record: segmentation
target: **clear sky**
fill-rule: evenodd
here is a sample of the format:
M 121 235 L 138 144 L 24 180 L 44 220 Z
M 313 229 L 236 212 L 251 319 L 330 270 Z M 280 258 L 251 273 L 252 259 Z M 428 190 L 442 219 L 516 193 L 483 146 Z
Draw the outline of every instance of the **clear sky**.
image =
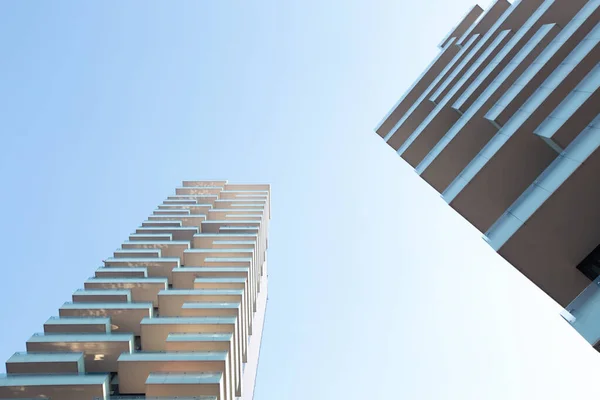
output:
M 228 179 L 235 182 L 267 182 L 272 184 L 272 221 L 269 243 L 270 297 L 255 400 L 360 399 L 570 399 L 598 395 L 599 355 L 559 317 L 559 307 L 488 248 L 478 233 L 456 214 L 372 131 L 376 124 L 436 54 L 436 45 L 474 0 L 380 1 L 375 0 L 231 1 L 5 1 L 0 2 L 0 94 L 2 209 L 2 329 L 0 333 L 0 362 L 21 349 L 31 333 L 42 331 L 43 324 L 146 217 L 184 179 Z

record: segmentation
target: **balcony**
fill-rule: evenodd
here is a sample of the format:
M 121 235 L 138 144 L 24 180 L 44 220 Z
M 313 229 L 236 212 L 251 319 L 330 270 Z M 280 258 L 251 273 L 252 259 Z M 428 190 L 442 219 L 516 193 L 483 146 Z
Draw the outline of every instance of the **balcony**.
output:
M 241 299 L 242 310 L 247 313 L 242 320 L 245 320 L 248 328 L 248 335 L 252 334 L 252 315 L 253 308 L 250 306 L 251 302 L 246 278 L 229 278 L 201 277 L 194 280 L 194 290 L 204 290 L 211 293 L 220 294 L 221 292 L 234 293 L 239 290 L 244 292 Z
M 95 275 L 98 278 L 143 278 L 147 277 L 147 268 L 143 267 L 127 267 L 123 268 L 117 267 L 101 267 L 96 270 Z
M 256 244 L 258 240 L 258 235 L 255 233 L 198 233 L 193 236 L 192 245 L 193 248 L 213 248 L 216 241 L 251 241 Z
M 176 188 L 176 195 L 180 196 L 181 195 L 185 196 L 210 195 L 218 195 L 224 188 L 220 186 L 211 187 L 205 186 L 203 187 L 180 187 Z
M 257 226 L 245 226 L 249 224 L 244 223 L 246 224 L 238 226 L 225 226 L 219 227 L 219 232 L 222 233 L 258 233 L 261 227 Z
M 158 241 L 169 241 L 173 240 L 173 235 L 170 233 L 134 233 L 129 236 L 129 241 L 147 241 L 151 242 Z
M 220 306 L 219 303 L 234 303 L 241 304 L 241 313 L 239 321 L 241 330 L 240 332 L 243 343 L 246 343 L 248 339 L 248 329 L 252 320 L 246 297 L 243 290 L 227 290 L 223 289 L 213 290 L 178 290 L 167 290 L 159 292 L 159 312 L 162 317 L 173 317 L 182 316 L 185 314 L 190 315 L 190 310 L 184 307 L 184 303 L 202 303 L 203 312 L 205 316 L 212 315 L 217 315 L 222 316 L 225 311 L 229 315 L 233 314 L 234 310 L 226 311 L 226 306 Z M 207 311 L 206 303 L 213 304 L 212 309 Z M 201 310 L 195 310 L 196 314 Z
M 99 399 L 108 400 L 109 390 L 109 374 L 76 375 L 6 375 L 0 376 L 0 398 L 5 399 L 9 398 L 18 399 L 36 398 L 37 399 L 44 398 L 56 400 L 78 400 Z
M 240 346 L 238 320 L 236 317 L 157 317 L 155 318 L 146 318 L 141 321 L 142 332 L 141 337 L 141 346 L 144 351 L 165 351 L 167 338 L 170 334 L 179 333 L 229 333 L 233 334 L 236 347 Z
M 235 317 L 237 321 L 242 321 L 242 308 L 240 303 L 232 302 L 188 302 L 183 304 L 181 313 L 182 317 Z M 247 362 L 246 346 L 249 339 L 247 335 L 248 330 L 242 324 L 238 324 L 238 334 L 242 341 L 240 350 L 241 361 Z
M 41 334 L 34 334 L 26 343 L 27 352 L 80 352 L 84 353 L 85 371 L 89 373 L 108 372 L 117 372 L 117 359 L 124 352 L 128 353 L 133 351 L 134 345 L 134 336 L 131 334 L 107 333 L 101 334 L 86 334 L 53 334 L 49 335 Z
M 222 400 L 226 399 L 225 387 L 223 374 L 219 373 L 190 373 L 184 374 L 172 373 L 168 374 L 160 373 L 151 373 L 146 380 L 146 395 L 159 397 L 164 396 L 174 396 L 178 399 L 182 397 L 197 396 L 209 396 L 217 400 Z
M 84 355 L 82 352 L 72 353 L 38 353 L 16 352 L 6 363 L 6 370 L 9 375 L 22 374 L 81 374 L 85 373 L 84 364 Z
M 197 201 L 194 199 L 180 199 L 176 197 L 172 198 L 170 196 L 167 200 L 163 201 L 164 204 L 169 205 L 178 205 L 191 204 L 189 205 L 197 204 Z
M 148 222 L 160 222 L 166 224 L 173 223 L 177 223 L 181 224 L 175 226 L 190 227 L 196 227 L 200 226 L 202 222 L 206 220 L 206 216 L 203 214 L 192 214 L 194 215 L 180 213 L 175 215 L 152 215 L 148 217 Z M 153 226 L 144 223 L 142 226 Z M 168 226 L 167 224 L 162 226 Z
M 183 187 L 194 187 L 199 188 L 208 187 L 215 188 L 213 187 L 224 188 L 227 184 L 227 180 L 212 180 L 198 181 L 195 180 L 191 181 L 183 181 L 182 184 Z
M 141 251 L 153 249 L 160 252 L 160 257 L 173 257 L 182 258 L 184 251 L 190 248 L 190 240 L 180 241 L 175 241 L 171 240 L 169 241 L 127 241 L 122 244 L 122 249 Z
M 146 317 L 153 317 L 153 307 L 152 303 L 65 303 L 59 310 L 60 317 L 109 317 L 111 320 L 111 330 L 121 332 L 130 332 L 136 335 L 140 335 L 140 328 L 139 324 L 142 319 Z
M 177 289 L 194 289 L 194 282 L 195 278 L 203 277 L 207 278 L 211 277 L 220 278 L 241 278 L 250 279 L 250 267 L 182 267 L 173 269 L 173 287 Z
M 136 234 L 171 234 L 172 240 L 179 241 L 188 241 L 192 240 L 193 236 L 198 233 L 199 230 L 198 227 L 186 227 L 179 226 L 175 227 L 138 227 L 136 230 Z
M 193 200 L 197 204 L 213 204 L 219 198 L 218 194 L 189 194 L 185 195 L 181 195 L 169 196 L 166 201 L 175 200 Z
M 85 289 L 100 290 L 129 290 L 131 293 L 131 301 L 136 302 L 149 302 L 156 306 L 158 305 L 157 296 L 160 291 L 168 288 L 168 279 L 165 277 L 156 277 L 152 278 L 92 278 L 87 280 L 84 284 Z
M 92 303 L 105 302 L 124 303 L 131 302 L 131 290 L 89 290 L 79 289 L 72 294 L 73 303 Z
M 118 249 L 114 251 L 114 258 L 158 258 L 162 256 L 162 253 L 160 249 L 149 248 L 145 249 L 134 248 L 126 249 Z
M 202 232 L 211 233 L 216 233 L 227 232 L 231 233 L 235 232 L 239 233 L 256 232 L 260 229 L 261 221 L 252 221 L 244 220 L 240 221 L 218 220 L 208 220 L 203 222 L 202 223 Z
M 600 277 L 598 277 L 575 298 L 566 308 L 561 314 L 591 345 L 595 346 L 599 344 L 600 340 Z
M 182 215 L 180 214 L 189 215 L 191 210 L 182 208 L 176 209 L 163 209 L 159 208 L 159 209 L 153 211 L 153 215 Z M 180 207 L 186 207 L 184 206 L 177 206 Z
M 147 220 L 142 222 L 142 227 L 154 227 L 163 228 L 178 227 L 182 227 L 182 224 L 180 220 L 170 220 L 166 221 L 162 220 Z
M 106 267 L 146 267 L 148 277 L 166 277 L 170 283 L 172 269 L 180 266 L 180 258 L 175 258 L 162 257 L 160 258 L 109 258 L 104 261 Z
M 139 353 L 123 354 L 118 358 L 119 392 L 123 394 L 142 393 L 146 392 L 146 382 L 151 373 L 179 373 L 192 372 L 211 373 L 220 372 L 224 377 L 223 382 L 225 386 L 226 399 L 231 400 L 234 391 L 233 378 L 233 368 L 228 361 L 228 354 L 224 352 L 180 352 L 176 353 L 160 352 L 137 352 Z
M 235 258 L 239 257 L 252 259 L 254 255 L 254 251 L 252 248 L 238 249 L 209 249 L 194 248 L 192 249 L 184 250 L 183 265 L 196 266 L 204 265 L 206 258 Z
M 256 245 L 256 241 L 252 240 L 214 240 L 212 248 L 219 249 L 255 249 Z
M 233 191 L 237 192 L 250 191 L 257 191 L 269 193 L 270 189 L 270 184 L 232 184 L 226 183 L 224 189 L 226 192 Z
M 180 210 L 189 210 L 189 214 L 202 214 L 206 215 L 209 211 L 213 207 L 212 204 L 198 204 L 194 201 L 193 203 L 189 204 L 171 204 L 167 203 L 159 205 L 157 211 L 164 211 L 173 210 L 171 211 Z
M 111 323 L 110 318 L 104 317 L 52 317 L 46 321 L 44 325 L 44 332 L 52 334 L 63 333 L 111 333 Z
M 165 345 L 166 351 L 189 352 L 195 352 L 199 351 L 208 352 L 227 352 L 229 363 L 233 366 L 234 374 L 235 396 L 241 396 L 242 373 L 242 362 L 236 352 L 233 334 L 229 333 L 173 333 L 168 335 Z

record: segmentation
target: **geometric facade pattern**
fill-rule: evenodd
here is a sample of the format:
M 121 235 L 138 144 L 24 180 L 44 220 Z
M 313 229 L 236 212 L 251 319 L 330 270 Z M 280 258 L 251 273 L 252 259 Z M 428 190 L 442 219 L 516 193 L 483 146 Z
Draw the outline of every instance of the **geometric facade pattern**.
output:
M 169 196 L 102 265 L 43 326 L 43 332 L 33 334 L 25 344 L 26 351 L 15 353 L 6 363 L 7 374 L 0 377 L 0 399 L 27 398 L 62 400 L 143 398 L 217 400 L 252 399 L 267 301 L 267 238 L 270 216 L 270 185 L 229 184 L 225 181 L 184 181 L 173 196 Z
M 495 0 L 485 12 L 480 6 L 474 6 L 440 43 L 438 55 L 377 126 L 376 133 L 430 185 L 439 192 L 449 205 L 483 233 L 486 240 L 498 253 L 566 309 L 565 315 L 593 345 L 600 340 L 600 294 L 596 294 L 600 272 L 600 88 L 600 0 L 516 0 L 511 3 L 505 0 Z

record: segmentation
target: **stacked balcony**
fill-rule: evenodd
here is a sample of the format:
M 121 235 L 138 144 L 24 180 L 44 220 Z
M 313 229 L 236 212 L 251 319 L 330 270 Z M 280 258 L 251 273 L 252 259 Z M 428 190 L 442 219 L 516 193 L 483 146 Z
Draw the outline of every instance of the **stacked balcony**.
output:
M 232 185 L 224 181 L 184 181 L 173 196 L 169 196 L 127 239 L 59 309 L 58 315 L 47 320 L 41 333 L 34 334 L 26 343 L 26 351 L 14 354 L 6 363 L 7 374 L 0 377 L 0 398 L 91 399 L 107 399 L 128 396 L 165 399 L 228 400 L 252 397 L 254 373 L 244 375 L 243 370 L 256 370 L 266 304 L 267 278 L 266 258 L 269 211 L 269 185 Z
M 486 12 L 476 7 L 442 41 L 440 54 L 376 128 L 376 132 L 428 183 L 439 192 L 447 203 L 483 233 L 486 240 L 497 252 L 564 307 L 569 304 L 600 274 L 600 269 L 586 262 L 600 245 L 600 193 L 596 184 L 600 171 L 600 64 L 600 0 L 516 0 L 511 3 L 499 0 L 493 2 Z M 585 316 L 593 315 L 586 306 Z

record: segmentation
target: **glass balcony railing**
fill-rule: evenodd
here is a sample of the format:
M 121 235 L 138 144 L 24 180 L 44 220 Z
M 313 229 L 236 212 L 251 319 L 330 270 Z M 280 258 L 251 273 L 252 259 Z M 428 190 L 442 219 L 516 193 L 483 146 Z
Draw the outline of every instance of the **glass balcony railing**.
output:
M 561 314 L 590 344 L 595 345 L 600 339 L 600 277 L 598 277 L 575 298 L 566 308 Z

